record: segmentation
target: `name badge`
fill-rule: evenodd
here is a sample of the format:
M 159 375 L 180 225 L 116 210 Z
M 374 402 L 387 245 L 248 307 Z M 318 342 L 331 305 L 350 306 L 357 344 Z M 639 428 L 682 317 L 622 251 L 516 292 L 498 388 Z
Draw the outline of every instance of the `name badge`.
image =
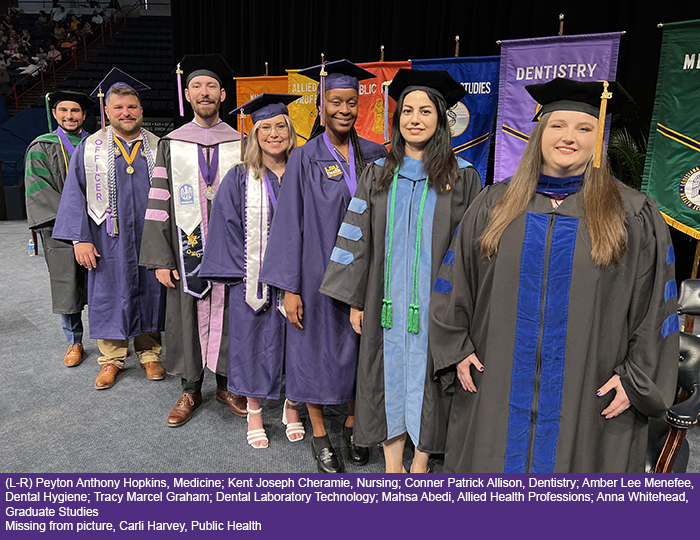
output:
M 343 172 L 339 165 L 335 164 L 324 166 L 325 173 L 329 179 L 334 179 L 340 176 L 342 176 Z

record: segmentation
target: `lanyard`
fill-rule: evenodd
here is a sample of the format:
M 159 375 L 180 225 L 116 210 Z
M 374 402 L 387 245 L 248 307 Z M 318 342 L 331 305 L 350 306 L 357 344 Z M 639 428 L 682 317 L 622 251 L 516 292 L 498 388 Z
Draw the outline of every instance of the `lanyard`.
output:
M 115 136 L 113 136 L 114 140 L 121 152 L 124 158 L 128 165 L 126 171 L 129 174 L 133 174 L 134 170 L 132 165 L 134 161 L 138 151 L 141 145 L 141 141 L 137 141 L 133 148 L 131 154 L 128 154 L 126 150 L 119 139 Z
M 357 188 L 357 181 L 353 148 L 352 143 L 349 143 L 349 155 L 348 164 L 350 169 L 350 173 L 344 175 L 348 187 L 351 195 L 353 198 Z M 329 151 L 341 168 L 341 170 L 345 170 L 337 155 L 337 150 L 333 147 L 327 134 L 324 131 L 323 138 L 325 143 Z
M 209 166 L 202 150 L 199 153 L 199 167 L 207 187 L 211 187 L 218 172 L 219 160 L 219 147 L 217 144 L 213 149 L 213 153 L 211 157 L 211 163 Z M 201 149 L 207 151 L 209 147 L 203 147 L 202 145 Z

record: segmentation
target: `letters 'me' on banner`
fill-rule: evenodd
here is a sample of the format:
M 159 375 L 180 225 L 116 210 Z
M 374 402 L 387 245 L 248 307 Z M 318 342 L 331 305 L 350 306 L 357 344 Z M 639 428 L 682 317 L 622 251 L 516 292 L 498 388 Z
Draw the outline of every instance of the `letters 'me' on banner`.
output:
M 494 181 L 498 182 L 512 176 L 520 160 L 534 125 L 532 121 L 537 111 L 537 103 L 525 90 L 526 85 L 544 83 L 558 77 L 582 81 L 615 80 L 620 32 L 502 41 L 495 157 Z M 609 128 L 609 118 L 606 123 Z
M 318 83 L 312 79 L 298 74 L 298 70 L 288 70 L 288 80 L 287 93 L 303 96 L 288 105 L 290 116 L 297 133 L 297 144 L 302 145 L 308 140 L 316 118 L 318 114 L 316 103 Z
M 411 61 L 401 62 L 384 62 L 362 63 L 358 65 L 376 75 L 376 78 L 359 81 L 359 114 L 355 126 L 359 136 L 381 144 L 385 143 L 384 136 L 384 96 L 382 83 L 392 80 L 399 69 L 411 69 Z M 387 138 L 390 140 L 391 126 L 393 119 L 393 112 L 396 104 L 392 98 L 388 99 L 389 106 L 388 131 Z
M 695 238 L 700 240 L 700 34 L 700 20 L 664 24 L 659 72 L 651 130 L 642 186 L 642 191 L 654 198 L 665 219 L 670 225 Z
M 242 77 L 236 78 L 237 98 L 237 108 L 263 93 L 287 93 L 287 76 L 260 76 L 258 77 Z M 248 133 L 253 126 L 250 116 L 246 114 L 243 127 L 245 133 Z
M 455 153 L 470 161 L 479 172 L 482 182 L 485 182 L 487 172 L 492 128 L 498 98 L 499 72 L 499 57 L 494 56 L 485 57 L 433 59 L 427 60 L 414 60 L 412 65 L 413 69 L 434 70 L 445 70 L 466 89 L 467 95 L 448 112 L 449 123 L 452 134 L 452 142 Z

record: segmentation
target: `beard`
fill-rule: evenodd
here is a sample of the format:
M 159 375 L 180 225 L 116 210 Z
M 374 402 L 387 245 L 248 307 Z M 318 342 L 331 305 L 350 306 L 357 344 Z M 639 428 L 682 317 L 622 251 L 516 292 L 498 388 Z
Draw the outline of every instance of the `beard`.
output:
M 75 126 L 71 128 L 66 124 L 65 120 L 62 122 L 58 122 L 60 126 L 66 133 L 75 135 L 76 134 L 80 133 L 80 132 L 82 128 L 83 122 L 79 120 L 76 122 Z
M 110 124 L 117 132 L 122 134 L 128 136 L 132 135 L 140 130 L 143 122 L 143 115 L 139 118 L 135 118 L 133 125 L 124 125 L 120 120 L 116 119 L 110 119 Z
M 216 100 L 211 100 L 214 106 L 203 107 L 196 103 L 195 102 L 191 103 L 193 110 L 197 115 L 203 119 L 209 119 L 219 114 L 221 103 L 220 99 Z

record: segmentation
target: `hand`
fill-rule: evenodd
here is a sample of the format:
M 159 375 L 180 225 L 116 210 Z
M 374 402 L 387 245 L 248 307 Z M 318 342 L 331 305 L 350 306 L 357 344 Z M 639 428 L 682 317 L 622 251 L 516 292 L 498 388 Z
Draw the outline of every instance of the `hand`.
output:
M 156 277 L 161 284 L 169 288 L 175 288 L 175 284 L 171 278 L 171 272 L 173 280 L 179 280 L 179 274 L 177 270 L 162 269 L 156 269 L 155 272 Z
M 87 242 L 79 242 L 73 245 L 76 260 L 80 265 L 90 270 L 96 268 L 97 260 L 100 256 L 95 247 L 94 244 Z
M 457 364 L 457 376 L 464 390 L 476 394 L 477 390 L 470 373 L 470 369 L 472 365 L 481 372 L 485 369 L 474 353 L 473 353 Z
M 362 334 L 363 319 L 364 311 L 354 307 L 351 307 L 350 314 L 350 322 L 355 332 L 360 335 Z
M 298 329 L 303 330 L 302 322 L 303 316 L 303 304 L 300 295 L 292 293 L 287 291 L 285 294 L 284 307 L 288 318 L 292 325 Z
M 601 415 L 605 416 L 606 419 L 611 419 L 617 416 L 626 410 L 631 406 L 629 399 L 622 385 L 619 375 L 615 374 L 598 390 L 597 394 L 599 397 L 605 395 L 611 390 L 615 390 L 616 394 L 613 400 L 607 408 L 602 411 Z

